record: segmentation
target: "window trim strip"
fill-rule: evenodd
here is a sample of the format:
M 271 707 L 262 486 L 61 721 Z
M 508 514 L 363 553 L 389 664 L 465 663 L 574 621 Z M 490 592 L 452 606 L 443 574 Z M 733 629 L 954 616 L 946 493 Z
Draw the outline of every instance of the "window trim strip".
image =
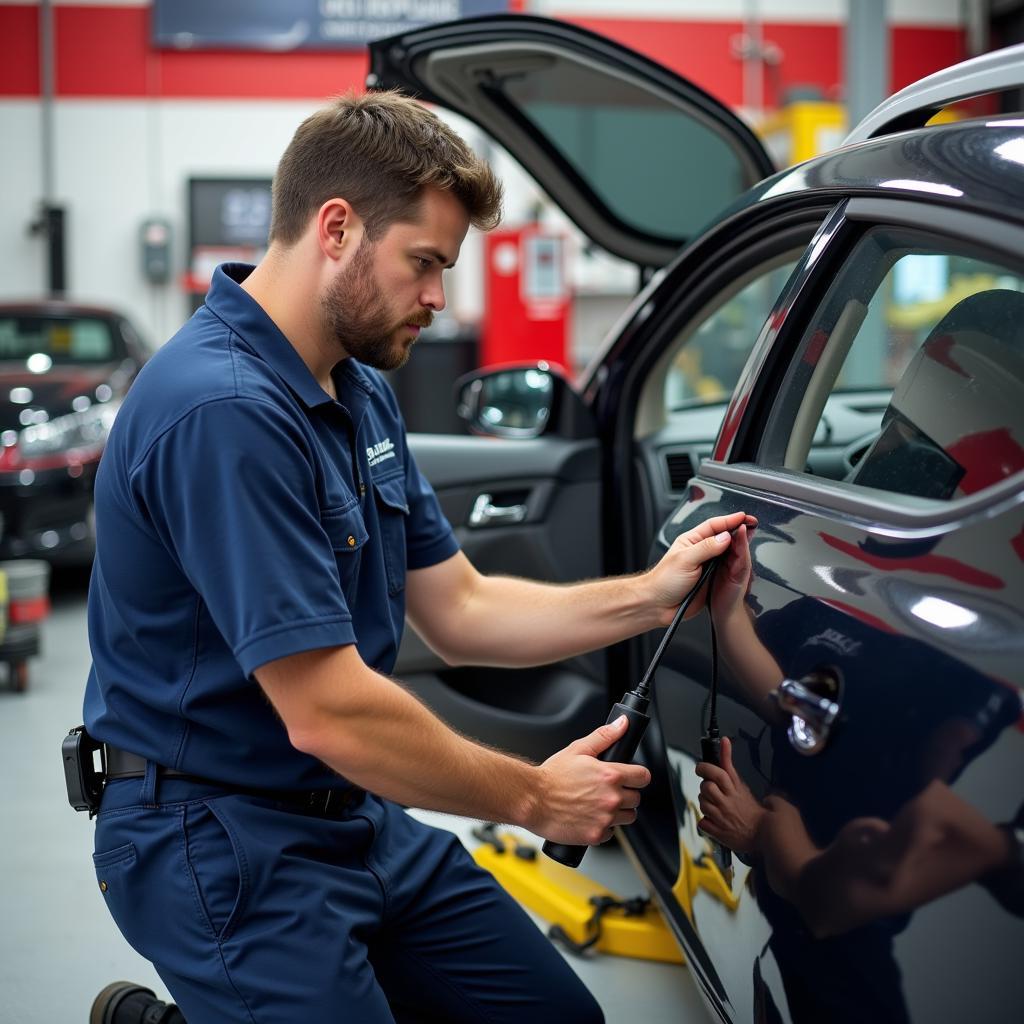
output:
M 872 228 L 907 227 L 925 231 L 940 238 L 945 236 L 1005 255 L 1019 265 L 1024 251 L 1024 229 L 1005 220 L 997 220 L 975 212 L 950 208 L 944 205 L 938 210 L 936 204 L 896 198 L 851 198 L 846 205 L 843 218 L 848 221 L 867 222 Z
M 729 464 L 708 459 L 702 462 L 693 480 L 704 480 L 747 491 L 763 500 L 782 500 L 843 513 L 868 525 L 878 532 L 933 531 L 938 528 L 953 528 L 965 520 L 980 514 L 994 515 L 1013 505 L 1024 504 L 1024 473 L 1018 473 L 973 495 L 947 502 L 897 495 L 890 501 L 889 492 L 872 490 L 869 497 L 866 488 L 854 490 L 855 485 L 825 480 L 775 468 L 762 468 L 749 463 Z

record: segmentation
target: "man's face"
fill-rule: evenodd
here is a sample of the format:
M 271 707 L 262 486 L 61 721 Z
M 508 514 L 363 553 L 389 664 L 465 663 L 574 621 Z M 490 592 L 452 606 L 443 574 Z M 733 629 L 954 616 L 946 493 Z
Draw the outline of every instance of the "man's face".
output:
M 321 304 L 326 333 L 348 354 L 363 363 L 381 370 L 394 370 L 405 364 L 421 329 L 430 325 L 434 314 L 445 307 L 442 273 L 454 263 L 469 226 L 467 212 L 451 194 L 428 189 L 424 194 L 416 223 L 394 222 L 375 243 L 364 236 L 355 253 L 322 295 Z

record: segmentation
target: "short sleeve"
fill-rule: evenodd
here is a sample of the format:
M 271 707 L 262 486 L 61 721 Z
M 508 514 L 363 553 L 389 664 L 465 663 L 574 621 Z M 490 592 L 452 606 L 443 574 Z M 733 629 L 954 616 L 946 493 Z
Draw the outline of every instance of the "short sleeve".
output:
M 320 519 L 315 456 L 301 428 L 281 408 L 261 400 L 232 398 L 204 404 L 188 413 L 160 437 L 131 472 L 130 481 L 134 500 L 205 604 L 210 615 L 246 675 L 270 661 L 306 650 L 354 643 L 356 639 L 330 540 Z
M 405 486 L 409 510 L 406 533 L 406 547 L 407 569 L 412 570 L 425 568 L 448 559 L 460 549 L 451 526 L 442 511 L 432 487 L 420 471 L 406 443 L 405 460 Z

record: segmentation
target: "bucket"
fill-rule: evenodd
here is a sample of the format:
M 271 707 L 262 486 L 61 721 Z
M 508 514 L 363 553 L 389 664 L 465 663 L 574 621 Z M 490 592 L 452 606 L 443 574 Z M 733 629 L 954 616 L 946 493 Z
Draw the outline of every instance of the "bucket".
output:
M 48 592 L 49 588 L 50 565 L 42 560 L 27 560 L 0 561 L 0 571 L 6 579 L 6 590 L 7 604 L 5 621 L 12 626 L 39 622 L 46 618 L 50 609 Z

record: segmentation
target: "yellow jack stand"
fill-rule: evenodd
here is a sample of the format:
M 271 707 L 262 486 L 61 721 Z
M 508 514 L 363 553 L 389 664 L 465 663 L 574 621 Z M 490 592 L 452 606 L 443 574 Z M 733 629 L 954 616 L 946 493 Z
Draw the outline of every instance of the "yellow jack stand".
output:
M 485 829 L 488 839 L 472 853 L 478 865 L 491 872 L 512 897 L 557 927 L 574 946 L 592 948 L 608 954 L 679 964 L 684 962 L 682 953 L 659 911 L 647 901 L 620 901 L 614 893 L 576 870 L 568 868 L 552 860 L 514 834 Z
M 680 873 L 671 891 L 690 919 L 693 920 L 693 902 L 698 890 L 702 890 L 722 904 L 730 911 L 735 912 L 739 906 L 739 898 L 733 891 L 733 873 L 731 869 L 725 875 L 709 852 L 695 861 L 691 859 L 685 847 L 681 845 Z

